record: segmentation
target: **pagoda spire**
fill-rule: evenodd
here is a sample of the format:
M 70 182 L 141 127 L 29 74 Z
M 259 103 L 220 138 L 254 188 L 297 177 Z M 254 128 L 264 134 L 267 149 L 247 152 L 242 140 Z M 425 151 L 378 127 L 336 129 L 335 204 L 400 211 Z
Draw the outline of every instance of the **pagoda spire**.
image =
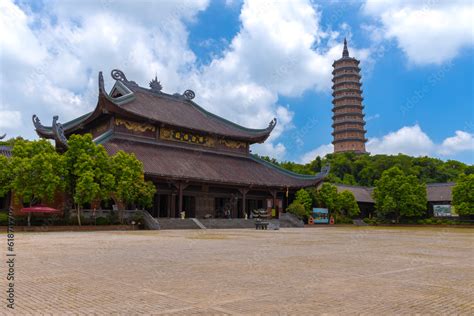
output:
M 344 58 L 345 57 L 349 57 L 349 52 L 347 46 L 347 41 L 345 37 L 344 39 L 344 45 L 342 57 Z

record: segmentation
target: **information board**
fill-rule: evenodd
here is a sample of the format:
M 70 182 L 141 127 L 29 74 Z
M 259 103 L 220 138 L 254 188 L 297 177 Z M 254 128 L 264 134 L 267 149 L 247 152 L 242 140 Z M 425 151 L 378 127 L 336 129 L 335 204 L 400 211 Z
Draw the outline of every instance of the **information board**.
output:
M 312 212 L 312 216 L 314 220 L 314 223 L 323 223 L 325 224 L 329 223 L 328 209 L 322 208 L 313 208 Z

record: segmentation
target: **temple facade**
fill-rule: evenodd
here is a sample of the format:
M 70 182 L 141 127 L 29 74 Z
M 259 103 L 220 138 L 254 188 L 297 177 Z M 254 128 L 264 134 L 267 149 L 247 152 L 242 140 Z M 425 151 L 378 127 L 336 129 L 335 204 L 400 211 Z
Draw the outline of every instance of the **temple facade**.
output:
M 91 133 L 95 142 L 103 145 L 109 154 L 114 154 L 120 150 L 134 154 L 144 164 L 145 178 L 154 182 L 157 189 L 153 207 L 149 212 L 155 217 L 178 217 L 183 210 L 187 217 L 201 218 L 230 216 L 234 218 L 243 218 L 253 209 L 265 209 L 276 218 L 285 210 L 296 190 L 305 187 L 316 186 L 324 179 L 328 172 L 326 168 L 320 173 L 314 176 L 296 174 L 280 168 L 259 158 L 251 153 L 250 145 L 264 142 L 269 136 L 277 122 L 274 118 L 266 128 L 260 129 L 247 128 L 229 121 L 207 111 L 194 102 L 195 93 L 190 89 L 181 94 L 168 94 L 163 92 L 161 84 L 156 77 L 150 83 L 149 88 L 142 87 L 133 81 L 128 80 L 121 70 L 113 70 L 111 74 L 116 82 L 108 94 L 105 90 L 103 76 L 99 72 L 99 95 L 97 105 L 93 111 L 64 124 L 58 123 L 58 117 L 54 117 L 52 126 L 43 126 L 37 116 L 32 116 L 36 131 L 40 137 L 54 139 L 59 150 L 66 148 L 68 137 L 73 134 Z
M 342 57 L 333 63 L 333 95 L 333 125 L 332 123 L 333 130 L 332 134 L 333 138 L 334 152 L 347 152 L 366 153 L 365 144 L 367 140 L 365 137 L 366 131 L 363 111 L 364 107 L 362 104 L 363 99 L 362 95 L 360 70 L 359 65 L 359 60 L 349 56 L 346 39 L 345 39 Z

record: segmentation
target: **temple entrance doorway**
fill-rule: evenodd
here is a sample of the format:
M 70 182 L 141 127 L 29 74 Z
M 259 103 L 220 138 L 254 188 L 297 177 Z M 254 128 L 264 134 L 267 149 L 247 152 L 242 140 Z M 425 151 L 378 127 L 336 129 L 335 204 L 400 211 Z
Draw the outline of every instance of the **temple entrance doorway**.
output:
M 168 217 L 169 215 L 170 206 L 169 203 L 170 202 L 169 195 L 161 194 L 159 196 L 159 203 L 158 201 L 159 207 L 159 217 Z
M 194 196 L 185 196 L 187 195 L 183 196 L 183 206 L 182 208 L 185 213 L 185 217 L 188 218 L 195 218 L 196 216 L 196 200 Z

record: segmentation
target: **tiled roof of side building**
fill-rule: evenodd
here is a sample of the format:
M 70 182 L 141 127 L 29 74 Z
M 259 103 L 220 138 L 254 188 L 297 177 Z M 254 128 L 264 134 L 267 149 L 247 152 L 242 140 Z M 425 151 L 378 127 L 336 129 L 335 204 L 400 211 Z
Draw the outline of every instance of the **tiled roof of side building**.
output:
M 353 193 L 355 198 L 357 202 L 368 203 L 374 203 L 374 201 L 372 197 L 372 194 L 373 188 L 370 187 L 358 186 L 339 184 L 334 185 L 337 187 L 338 192 L 349 191 Z
M 132 153 L 143 163 L 145 173 L 151 176 L 164 177 L 171 179 L 182 179 L 234 185 L 291 188 L 313 186 L 322 181 L 325 175 L 307 176 L 287 173 L 276 167 L 263 163 L 251 156 L 235 156 L 167 146 L 160 146 L 152 144 L 133 142 L 115 138 L 103 144 L 109 154 L 113 154 L 120 150 Z
M 452 201 L 452 189 L 456 183 L 450 182 L 448 183 L 434 183 L 426 185 L 427 194 L 427 198 L 428 202 L 435 202 Z M 350 185 L 339 184 L 335 184 L 339 192 L 346 190 L 352 192 L 358 202 L 373 203 L 372 193 L 374 189 L 373 187 L 354 186 Z
M 11 152 L 11 147 L 9 146 L 0 145 L 0 155 L 8 157 L 11 157 L 12 153 Z
M 427 191 L 427 198 L 429 202 L 444 201 L 452 201 L 452 189 L 455 185 L 454 181 L 449 183 L 438 183 L 428 184 L 426 185 Z

